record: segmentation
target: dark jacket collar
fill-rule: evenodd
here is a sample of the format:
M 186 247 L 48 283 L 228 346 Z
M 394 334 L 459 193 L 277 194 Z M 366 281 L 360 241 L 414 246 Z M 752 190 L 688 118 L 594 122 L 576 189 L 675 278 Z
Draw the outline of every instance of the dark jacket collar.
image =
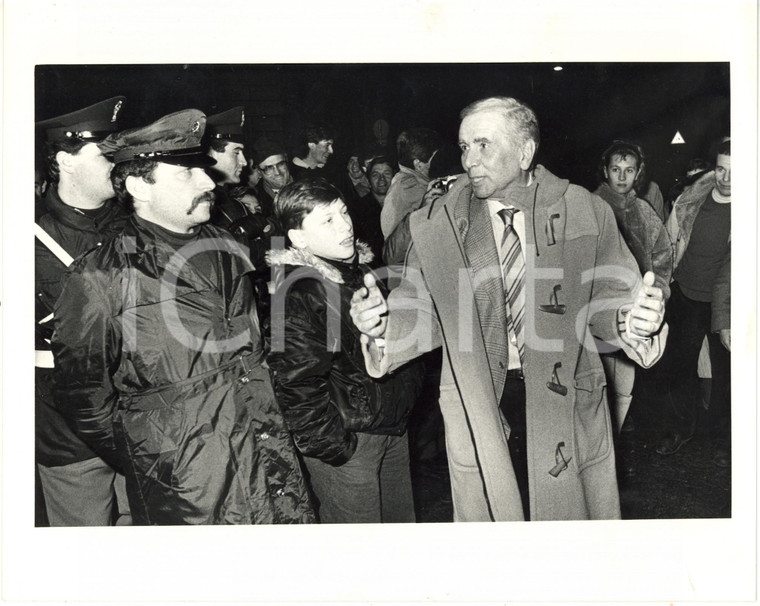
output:
M 183 263 L 183 256 L 198 253 L 197 249 L 177 250 L 176 245 L 161 238 L 159 232 L 145 225 L 132 214 L 125 227 L 121 239 L 123 251 L 127 257 L 133 257 L 141 266 L 141 271 L 154 278 L 163 278 L 167 271 L 175 275 L 182 273 L 183 277 L 197 286 L 216 288 L 209 278 L 198 273 L 192 263 Z M 244 274 L 255 270 L 247 255 L 241 253 L 240 246 L 227 232 L 208 223 L 200 224 L 198 234 L 187 241 L 190 248 L 196 245 L 202 246 L 201 240 L 210 239 L 214 248 L 218 253 L 227 252 L 231 258 L 237 274 Z
M 91 231 L 96 232 L 99 225 L 107 224 L 120 208 L 114 199 L 107 200 L 104 204 L 108 208 L 96 223 L 96 220 L 73 207 L 64 203 L 60 197 L 56 186 L 52 186 L 46 191 L 45 202 L 46 210 L 56 221 L 73 228 L 84 231 Z

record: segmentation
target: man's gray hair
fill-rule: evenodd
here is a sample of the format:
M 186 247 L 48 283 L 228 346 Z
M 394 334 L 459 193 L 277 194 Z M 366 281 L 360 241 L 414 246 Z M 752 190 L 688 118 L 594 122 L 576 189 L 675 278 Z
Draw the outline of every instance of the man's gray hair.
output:
M 482 111 L 496 111 L 502 114 L 505 119 L 508 129 L 518 140 L 520 144 L 528 140 L 533 140 L 538 148 L 540 135 L 538 120 L 533 110 L 522 102 L 510 97 L 489 97 L 474 102 L 465 107 L 460 113 L 460 120 L 464 120 L 469 115 Z

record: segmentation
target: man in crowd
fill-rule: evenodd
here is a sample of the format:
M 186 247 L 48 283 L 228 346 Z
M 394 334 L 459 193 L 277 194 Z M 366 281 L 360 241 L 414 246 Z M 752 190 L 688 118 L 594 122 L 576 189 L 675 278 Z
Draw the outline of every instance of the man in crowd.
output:
M 667 435 L 656 449 L 660 455 L 674 454 L 693 438 L 697 420 L 698 392 L 697 362 L 704 337 L 708 338 L 712 378 L 712 387 L 708 411 L 709 428 L 714 447 L 713 464 L 722 467 L 730 466 L 730 344 L 731 190 L 731 143 L 729 139 L 719 145 L 714 171 L 707 173 L 686 189 L 676 201 L 666 227 L 675 246 L 675 267 L 668 310 L 668 322 L 671 327 L 670 345 L 664 363 L 668 378 Z
M 530 108 L 512 98 L 497 97 L 480 100 L 462 110 L 459 140 L 465 172 L 433 206 L 413 213 L 410 220 L 411 248 L 408 254 L 405 281 L 390 293 L 387 304 L 370 278 L 354 297 L 351 314 L 364 336 L 366 369 L 376 377 L 441 344 L 444 348 L 440 403 L 444 418 L 455 521 L 587 519 L 620 518 L 611 426 L 604 395 L 604 373 L 593 337 L 620 348 L 640 364 L 650 364 L 660 357 L 664 343 L 662 290 L 654 286 L 651 272 L 641 278 L 635 261 L 619 234 L 611 210 L 601 199 L 533 164 L 539 138 L 537 118 Z
M 247 206 L 234 197 L 233 192 L 239 184 L 246 165 L 244 151 L 243 128 L 245 118 L 244 108 L 240 106 L 208 117 L 204 141 L 207 149 L 208 156 L 214 161 L 207 171 L 215 183 L 214 193 L 215 204 L 212 210 L 212 223 L 227 228 L 238 219 L 247 215 Z
M 253 160 L 252 171 L 258 172 L 255 193 L 262 207 L 264 214 L 271 216 L 274 211 L 273 201 L 281 188 L 293 181 L 290 171 L 290 165 L 284 144 L 274 139 L 267 137 L 261 137 L 254 143 L 253 152 Z
M 602 153 L 600 170 L 603 181 L 594 193 L 600 196 L 613 210 L 619 231 L 635 258 L 641 274 L 652 271 L 655 277 L 655 285 L 661 289 L 666 302 L 670 294 L 670 282 L 673 265 L 673 250 L 669 235 L 660 216 L 650 203 L 638 196 L 634 186 L 643 169 L 643 154 L 639 146 L 629 142 L 617 140 Z M 621 350 L 602 354 L 610 391 L 614 421 L 618 430 L 622 430 L 631 403 L 637 367 Z M 626 427 L 633 428 L 630 418 Z
M 327 166 L 328 161 L 333 154 L 334 137 L 331 129 L 325 125 L 310 125 L 302 129 L 300 147 L 296 152 L 293 162 L 292 172 L 295 181 L 304 176 L 322 177 L 327 179 L 330 175 Z
M 374 266 L 382 265 L 382 254 L 384 240 L 380 224 L 380 216 L 389 187 L 395 172 L 392 162 L 385 155 L 371 159 L 367 167 L 366 172 L 370 188 L 370 192 L 349 204 L 349 211 L 352 218 L 355 236 L 369 245 L 374 255 Z
M 246 166 L 246 161 L 244 153 L 243 127 L 245 119 L 244 107 L 239 106 L 208 117 L 206 137 L 208 146 L 208 155 L 216 162 L 208 169 L 210 174 L 218 186 L 233 186 L 240 183 L 243 170 Z
M 233 234 L 240 243 L 246 245 L 250 252 L 250 257 L 257 269 L 265 267 L 263 257 L 269 246 L 269 238 L 275 233 L 275 225 L 263 215 L 253 211 L 255 207 L 254 202 L 245 200 L 246 191 L 238 187 L 247 164 L 244 152 L 243 127 L 245 120 L 244 108 L 240 106 L 208 117 L 207 128 L 205 138 L 208 156 L 215 161 L 208 169 L 208 173 L 213 179 L 216 185 L 214 189 L 215 202 L 211 210 L 211 222 Z
M 235 524 L 313 522 L 313 517 L 295 450 L 273 394 L 268 368 L 264 367 L 260 332 L 249 274 L 254 268 L 238 243 L 221 229 L 208 224 L 215 184 L 203 170 L 214 162 L 200 147 L 206 118 L 198 109 L 172 113 L 145 127 L 123 131 L 115 140 L 113 183 L 119 199 L 135 210 L 120 235 L 74 263 L 55 309 L 56 321 L 52 344 L 56 361 L 58 398 L 61 408 L 76 420 L 79 435 L 100 456 L 125 471 L 129 501 L 135 524 Z
M 347 167 L 343 166 L 331 159 L 334 153 L 334 136 L 332 128 L 324 124 L 307 125 L 301 132 L 299 146 L 296 150 L 290 170 L 294 180 L 298 180 L 304 177 L 322 177 L 338 189 L 346 200 L 351 200 L 355 197 L 355 189 Z
M 98 526 L 129 523 L 129 513 L 124 491 L 124 477 L 119 474 L 76 435 L 54 401 L 53 371 L 54 363 L 50 343 L 53 330 L 53 310 L 61 291 L 61 284 L 66 268 L 74 258 L 103 243 L 120 231 L 128 215 L 115 200 L 110 175 L 113 164 L 103 153 L 101 146 L 105 137 L 117 129 L 119 112 L 126 98 L 118 96 L 70 113 L 38 122 L 36 128 L 45 141 L 49 182 L 36 228 L 37 240 L 35 245 L 36 341 L 35 401 L 36 405 L 36 459 L 49 523 L 53 526 Z
M 421 206 L 430 180 L 429 174 L 431 161 L 441 145 L 440 137 L 435 131 L 425 128 L 413 128 L 401 133 L 398 137 L 396 143 L 399 171 L 394 177 L 388 190 L 381 215 L 381 225 L 384 237 L 387 239 L 404 217 Z

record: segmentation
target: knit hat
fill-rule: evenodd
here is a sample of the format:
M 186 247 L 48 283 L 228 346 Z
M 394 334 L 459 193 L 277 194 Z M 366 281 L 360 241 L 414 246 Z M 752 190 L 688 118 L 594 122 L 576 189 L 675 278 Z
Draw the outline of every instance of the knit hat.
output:
M 255 166 L 259 166 L 264 161 L 268 158 L 275 155 L 287 155 L 286 146 L 280 141 L 276 139 L 272 139 L 265 136 L 261 136 L 255 141 L 252 152 L 252 158 Z

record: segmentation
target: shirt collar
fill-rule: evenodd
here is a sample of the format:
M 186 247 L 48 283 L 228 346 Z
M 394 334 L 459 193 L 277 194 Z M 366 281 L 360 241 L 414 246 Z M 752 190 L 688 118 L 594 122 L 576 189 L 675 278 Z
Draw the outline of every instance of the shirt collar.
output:
M 312 167 L 305 163 L 301 158 L 297 157 L 296 156 L 293 160 L 293 164 L 300 167 L 308 169 L 318 168 L 322 168 L 326 165 L 323 163 L 319 164 L 318 163 L 316 167 Z

